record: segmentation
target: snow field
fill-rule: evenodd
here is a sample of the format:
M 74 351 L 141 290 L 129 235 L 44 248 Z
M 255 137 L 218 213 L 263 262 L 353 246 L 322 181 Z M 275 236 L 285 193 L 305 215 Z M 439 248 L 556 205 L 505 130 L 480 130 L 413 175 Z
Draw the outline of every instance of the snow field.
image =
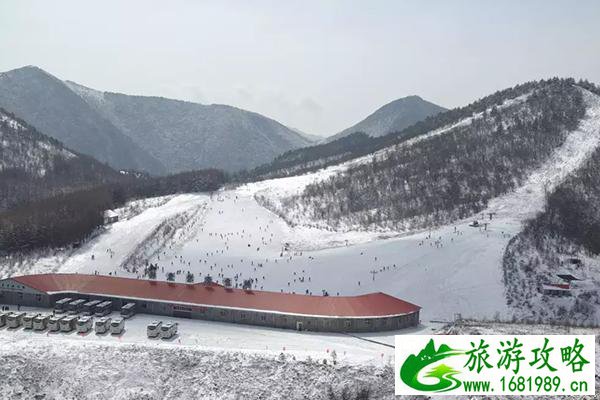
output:
M 340 364 L 333 366 L 330 358 L 327 366 L 317 360 L 299 360 L 289 355 L 276 356 L 249 354 L 237 352 L 216 352 L 173 346 L 169 348 L 117 343 L 111 344 L 65 340 L 52 343 L 16 338 L 0 342 L 0 372 L 4 378 L 0 383 L 0 393 L 7 398 L 64 399 L 178 399 L 298 399 L 303 398 L 326 399 L 330 386 L 338 394 L 345 386 L 355 390 L 361 387 L 371 388 L 372 398 L 391 398 L 393 394 L 393 374 L 391 365 L 374 367 Z
M 165 280 L 167 272 L 176 272 L 175 281 L 183 282 L 189 270 L 199 282 L 209 273 L 217 282 L 229 277 L 239 284 L 245 279 L 253 279 L 255 289 L 320 295 L 325 291 L 330 295 L 354 295 L 381 291 L 422 306 L 421 319 L 426 326 L 437 320 L 452 320 L 457 313 L 476 318 L 511 317 L 505 298 L 501 267 L 502 254 L 509 239 L 520 231 L 523 220 L 532 216 L 543 207 L 544 187 L 552 188 L 585 161 L 600 141 L 600 102 L 598 97 L 584 90 L 584 99 L 588 105 L 588 113 L 577 130 L 569 134 L 564 144 L 540 169 L 532 172 L 526 184 L 511 193 L 493 200 L 483 213 L 467 220 L 425 232 L 390 232 L 385 236 L 380 232 L 339 232 L 300 225 L 290 226 L 280 217 L 261 206 L 256 199 L 257 195 L 265 195 L 273 201 L 300 191 L 308 184 L 341 171 L 354 161 L 305 175 L 257 182 L 221 191 L 211 197 L 206 195 L 181 195 L 141 206 L 130 217 L 115 224 L 69 256 L 60 255 L 38 260 L 28 270 L 112 274 L 135 277 L 141 272 L 129 272 L 121 267 L 134 254 L 159 265 L 158 279 Z M 236 326 L 230 329 L 241 329 L 257 343 L 251 350 L 262 350 L 262 344 L 268 342 L 281 343 L 279 337 L 298 337 L 298 333 L 273 330 L 274 339 L 259 328 Z M 230 337 L 211 341 L 215 348 L 234 348 L 240 340 L 233 332 Z M 203 333 L 221 325 L 204 321 L 205 326 L 198 326 L 199 341 Z M 469 227 L 467 223 L 476 218 L 489 223 L 486 229 Z M 322 351 L 323 343 L 313 342 L 303 350 Z M 177 222 L 170 225 L 168 234 L 158 228 L 170 218 Z M 487 212 L 497 213 L 490 221 Z M 268 338 L 262 343 L 260 337 Z
M 112 346 L 129 344 L 164 349 L 183 348 L 217 352 L 225 350 L 247 354 L 260 354 L 275 357 L 282 353 L 303 360 L 309 357 L 320 360 L 329 359 L 335 350 L 338 362 L 350 365 L 366 365 L 383 366 L 393 358 L 393 348 L 388 346 L 394 343 L 394 334 L 407 333 L 402 331 L 373 334 L 362 334 L 358 337 L 333 333 L 299 332 L 237 324 L 185 319 L 143 314 L 138 314 L 125 321 L 125 331 L 120 337 L 108 334 L 96 335 L 93 331 L 86 334 L 26 330 L 22 328 L 16 329 L 0 328 L 0 340 L 5 341 L 27 341 L 33 343 L 56 345 L 63 343 L 99 344 Z M 146 326 L 153 320 L 160 320 L 164 323 L 171 321 L 178 323 L 178 334 L 173 340 L 147 339 Z M 431 331 L 424 327 L 409 330 L 410 333 L 426 333 Z M 47 314 L 50 310 L 34 310 Z M 112 313 L 111 318 L 119 317 L 118 313 Z M 372 340 L 379 343 L 359 339 L 360 337 Z

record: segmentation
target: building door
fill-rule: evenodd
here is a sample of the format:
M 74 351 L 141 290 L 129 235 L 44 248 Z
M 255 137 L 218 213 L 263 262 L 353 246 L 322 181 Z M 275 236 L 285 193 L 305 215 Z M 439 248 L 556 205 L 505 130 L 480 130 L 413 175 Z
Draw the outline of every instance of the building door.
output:
M 302 331 L 303 329 L 303 323 L 299 321 L 298 320 L 296 324 L 296 328 L 298 331 Z

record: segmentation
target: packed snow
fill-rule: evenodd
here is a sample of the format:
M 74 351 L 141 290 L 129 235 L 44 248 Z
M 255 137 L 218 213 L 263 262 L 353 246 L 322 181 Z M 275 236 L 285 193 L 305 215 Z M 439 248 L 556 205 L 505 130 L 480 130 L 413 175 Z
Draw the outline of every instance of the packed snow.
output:
M 259 353 L 277 357 L 281 352 L 302 359 L 309 357 L 315 359 L 329 358 L 333 350 L 338 360 L 347 364 L 384 365 L 393 357 L 394 335 L 405 331 L 395 331 L 379 333 L 366 333 L 354 336 L 338 333 L 296 332 L 296 331 L 219 322 L 166 317 L 156 315 L 138 314 L 125 322 L 125 332 L 118 336 L 107 334 L 98 335 L 92 332 L 85 334 L 43 331 L 39 332 L 23 328 L 15 329 L 0 328 L 0 337 L 1 341 L 18 340 L 62 342 L 66 340 L 71 342 L 104 344 L 108 345 L 119 344 L 136 344 L 169 349 L 174 347 L 202 349 L 208 351 L 220 351 L 225 350 L 246 353 Z M 178 333 L 172 340 L 148 339 L 146 333 L 146 326 L 155 319 L 164 322 L 178 322 Z M 410 328 L 407 332 L 414 334 L 430 333 L 431 329 L 441 328 L 440 323 L 429 327 Z M 20 307 L 22 312 L 49 314 L 52 310 Z M 119 317 L 118 313 L 114 312 L 109 317 Z M 14 306 L 10 306 L 12 311 L 16 311 Z
M 600 143 L 600 97 L 584 89 L 580 89 L 586 104 L 586 113 L 577 130 L 569 133 L 563 145 L 552 154 L 542 167 L 530 174 L 526 182 L 512 193 L 491 200 L 486 212 L 492 212 L 507 216 L 513 216 L 518 212 L 520 221 L 532 217 L 544 207 L 546 193 L 552 192 L 568 175 L 572 173 L 588 159 Z
M 336 335 L 322 341 L 327 335 L 290 332 L 287 338 L 266 328 L 253 329 L 229 324 L 211 324 L 200 321 L 180 321 L 179 336 L 169 341 L 145 338 L 145 325 L 151 318 L 138 314 L 126 322 L 126 331 L 120 336 L 88 334 L 35 332 L 29 330 L 0 328 L 0 374 L 5 378 L 0 381 L 0 392 L 5 398 L 50 399 L 95 399 L 99 398 L 156 400 L 161 399 L 300 399 L 329 399 L 332 391 L 338 399 L 345 390 L 354 395 L 361 390 L 367 390 L 371 399 L 393 399 L 394 379 L 392 349 L 374 343 Z M 596 334 L 594 330 L 584 328 L 468 321 L 460 321 L 441 328 L 436 332 L 450 334 Z M 232 335 L 229 352 L 210 348 L 204 344 L 219 340 L 221 331 L 227 337 Z M 319 351 L 304 351 L 303 347 L 309 346 L 320 345 Z M 600 357 L 596 354 L 596 370 L 600 365 Z M 255 351 L 263 345 L 270 348 Z M 596 391 L 600 385 L 597 377 Z
M 320 341 L 309 334 L 290 335 L 284 343 L 266 330 L 251 330 L 240 327 L 235 339 L 231 338 L 228 351 L 212 350 L 201 344 L 219 339 L 221 330 L 226 338 L 232 324 L 201 324 L 193 329 L 194 334 L 188 331 L 192 326 L 180 325 L 181 336 L 171 341 L 145 339 L 145 319 L 139 315 L 126 322 L 126 332 L 120 336 L 67 333 L 54 333 L 0 329 L 0 373 L 3 377 L 0 384 L 0 392 L 3 398 L 54 399 L 217 399 L 261 398 L 266 399 L 294 399 L 299 398 L 326 399 L 330 390 L 339 393 L 346 388 L 353 391 L 367 388 L 373 398 L 390 398 L 393 394 L 393 379 L 391 349 L 355 339 L 339 337 L 334 341 L 320 343 L 319 351 L 302 352 L 303 343 Z M 372 355 L 378 362 L 348 362 L 350 352 Z M 242 348 L 245 344 L 269 347 L 258 352 Z M 378 355 L 382 350 L 387 352 L 384 356 Z
M 159 265 L 157 278 L 164 280 L 169 272 L 175 273 L 175 281 L 184 281 L 189 270 L 199 282 L 208 274 L 218 282 L 229 276 L 238 285 L 245 279 L 253 278 L 254 289 L 317 295 L 353 295 L 381 291 L 422 306 L 422 321 L 451 320 L 459 313 L 466 317 L 508 316 L 501 270 L 501 259 L 508 240 L 520 231 L 522 221 L 542 208 L 545 188 L 553 187 L 583 162 L 599 142 L 600 101 L 597 96 L 584 91 L 584 98 L 588 105 L 588 114 L 577 130 L 569 134 L 563 146 L 538 170 L 532 172 L 526 184 L 515 191 L 492 201 L 488 209 L 473 218 L 430 231 L 416 232 L 339 232 L 302 225 L 290 226 L 284 220 L 261 205 L 265 195 L 272 201 L 303 189 L 308 184 L 336 173 L 350 165 L 346 163 L 305 175 L 262 181 L 223 190 L 212 196 L 197 194 L 173 196 L 137 208 L 136 215 L 122 219 L 66 257 L 54 255 L 37 260 L 27 271 L 34 272 L 51 271 L 111 274 L 119 276 L 143 277 L 143 267 L 147 262 Z M 479 219 L 487 224 L 479 227 L 468 226 L 472 219 Z
M 328 398 L 329 391 L 370 389 L 372 398 L 393 398 L 393 338 L 394 334 L 431 333 L 455 317 L 510 320 L 514 311 L 508 308 L 501 269 L 503 252 L 509 240 L 521 230 L 521 223 L 543 207 L 545 190 L 551 189 L 582 164 L 600 142 L 600 102 L 597 96 L 584 92 L 588 113 L 576 131 L 570 133 L 562 146 L 517 190 L 490 202 L 488 209 L 472 218 L 433 230 L 416 232 L 337 231 L 300 224 L 291 226 L 263 205 L 302 191 L 310 183 L 327 178 L 355 163 L 368 161 L 367 157 L 304 175 L 256 182 L 224 189 L 213 194 L 186 194 L 135 201 L 116 211 L 120 220 L 103 228 L 79 247 L 23 259 L 5 259 L 0 262 L 2 276 L 48 271 L 90 273 L 143 278 L 146 263 L 158 264 L 157 279 L 165 280 L 169 272 L 175 273 L 175 281 L 184 282 L 188 271 L 200 282 L 209 274 L 218 282 L 229 276 L 236 285 L 252 277 L 254 289 L 317 295 L 354 295 L 381 291 L 422 306 L 420 327 L 392 332 L 352 335 L 292 331 L 215 322 L 139 315 L 127 321 L 125 334 L 118 336 L 37 333 L 29 331 L 0 329 L 1 374 L 6 377 L 0 385 L 1 392 L 17 398 L 128 398 L 146 399 L 225 398 Z M 179 321 L 179 334 L 173 341 L 147 340 L 145 326 L 154 319 Z M 546 331 L 550 329 L 519 325 L 467 327 L 451 323 L 452 333 Z M 477 218 L 480 226 L 469 226 Z

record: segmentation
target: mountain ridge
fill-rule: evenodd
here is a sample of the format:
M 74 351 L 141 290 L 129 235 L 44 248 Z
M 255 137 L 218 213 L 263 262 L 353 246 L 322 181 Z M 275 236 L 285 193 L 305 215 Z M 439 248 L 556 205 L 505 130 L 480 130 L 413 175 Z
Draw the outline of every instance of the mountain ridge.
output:
M 129 95 L 113 92 L 102 92 L 70 81 L 66 84 L 94 109 L 147 151 L 162 162 L 170 172 L 176 172 L 209 167 L 219 168 L 230 172 L 255 166 L 288 150 L 309 145 L 310 141 L 279 122 L 258 113 L 223 104 L 212 104 L 208 105 L 158 96 Z
M 143 169 L 153 173 L 164 173 L 163 166 L 140 148 L 127 137 L 123 135 L 108 121 L 98 115 L 58 78 L 37 67 L 29 66 L 0 73 L 0 106 L 19 117 L 45 134 L 58 140 L 71 149 L 91 156 L 102 162 L 106 162 L 117 169 Z
M 157 96 L 143 96 L 99 91 L 68 80 L 64 81 L 35 66 L 28 66 L 0 73 L 0 105 L 76 151 L 90 155 L 118 169 L 138 169 L 158 175 L 208 168 L 219 168 L 230 172 L 250 168 L 271 160 L 283 152 L 311 144 L 310 140 L 275 120 L 258 113 L 223 104 L 208 105 Z
M 68 148 L 56 139 L 43 134 L 23 120 L 0 108 L 0 195 L 0 211 L 29 202 L 90 187 L 119 179 L 119 173 L 108 166 L 89 156 L 78 153 Z
M 327 141 L 335 140 L 355 132 L 363 132 L 372 137 L 379 137 L 395 131 L 400 131 L 426 118 L 448 110 L 445 108 L 425 100 L 417 95 L 411 95 L 397 99 L 385 104 L 377 109 L 362 120 L 338 133 L 327 138 Z

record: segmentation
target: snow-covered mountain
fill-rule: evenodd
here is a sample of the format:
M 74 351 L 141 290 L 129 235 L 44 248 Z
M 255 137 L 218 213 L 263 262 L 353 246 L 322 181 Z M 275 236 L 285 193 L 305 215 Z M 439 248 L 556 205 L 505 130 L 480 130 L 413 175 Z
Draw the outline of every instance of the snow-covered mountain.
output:
M 525 83 L 493 94 L 464 107 L 441 113 L 392 135 L 358 141 L 374 151 L 350 159 L 339 158 L 324 169 L 317 158 L 314 169 L 272 179 L 248 182 L 210 194 L 183 194 L 134 202 L 117 211 L 124 218 L 74 251 L 0 261 L 1 274 L 48 271 L 117 274 L 132 277 L 143 275 L 147 262 L 161 266 L 157 279 L 164 280 L 169 272 L 183 270 L 201 276 L 218 274 L 218 279 L 233 276 L 253 277 L 256 289 L 301 293 L 350 295 L 382 291 L 422 306 L 422 320 L 427 330 L 431 320 L 451 320 L 455 314 L 476 318 L 565 320 L 566 314 L 579 323 L 598 322 L 599 250 L 597 209 L 600 199 L 597 174 L 600 149 L 600 88 L 568 78 Z M 563 268 L 587 285 L 567 299 L 550 297 L 541 290 L 544 284 L 553 283 Z M 319 147 L 328 159 L 337 149 Z M 582 264 L 567 264 L 574 257 L 584 260 Z M 183 281 L 186 274 L 177 274 L 174 280 Z
M 312 142 L 300 134 L 273 120 L 259 114 L 224 105 L 206 105 L 158 97 L 133 96 L 116 93 L 103 92 L 87 88 L 72 82 L 66 84 L 100 115 L 108 120 L 138 145 L 161 162 L 169 172 L 177 172 L 203 168 L 218 168 L 228 171 L 235 171 L 252 167 L 271 160 L 276 156 L 288 150 L 308 145 Z
M 529 175 L 531 170 L 545 161 L 566 138 L 568 133 L 576 128 L 589 106 L 581 90 L 571 80 L 552 80 L 531 83 L 488 97 L 460 110 L 453 110 L 428 119 L 428 124 L 418 124 L 398 134 L 399 142 L 365 157 L 365 162 L 356 164 L 325 181 L 309 185 L 304 192 L 290 198 L 281 205 L 281 210 L 292 224 L 306 217 L 337 229 L 357 229 L 373 227 L 401 230 L 427 227 L 443 224 L 475 214 L 485 208 L 490 200 L 518 187 Z
M 384 105 L 358 123 L 326 139 L 330 141 L 343 137 L 355 132 L 363 132 L 371 136 L 376 137 L 385 135 L 391 132 L 398 132 L 430 116 L 434 115 L 447 110 L 442 107 L 427 101 L 418 96 L 414 95 L 401 98 Z
M 19 206 L 27 202 L 116 179 L 119 175 L 116 171 L 90 157 L 79 154 L 65 147 L 58 141 L 39 132 L 24 121 L 19 119 L 12 114 L 0 108 L 0 211 L 15 206 Z
M 224 105 L 205 105 L 157 97 L 132 96 L 98 91 L 68 81 L 64 82 L 37 67 L 27 66 L 0 74 L 0 106 L 26 120 L 46 134 L 59 140 L 69 147 L 79 152 L 90 155 L 118 169 L 139 169 L 155 174 L 171 173 L 206 168 L 218 168 L 230 171 L 250 168 L 271 160 L 276 156 L 288 150 L 309 145 L 310 139 L 275 121 L 259 114 Z
M 29 66 L 5 72 L 0 74 L 0 106 L 31 124 L 43 133 L 60 141 L 68 147 L 78 152 L 89 155 L 118 169 L 139 169 L 162 174 L 165 170 L 162 164 L 136 144 L 109 121 L 94 110 L 59 79 L 36 67 Z

